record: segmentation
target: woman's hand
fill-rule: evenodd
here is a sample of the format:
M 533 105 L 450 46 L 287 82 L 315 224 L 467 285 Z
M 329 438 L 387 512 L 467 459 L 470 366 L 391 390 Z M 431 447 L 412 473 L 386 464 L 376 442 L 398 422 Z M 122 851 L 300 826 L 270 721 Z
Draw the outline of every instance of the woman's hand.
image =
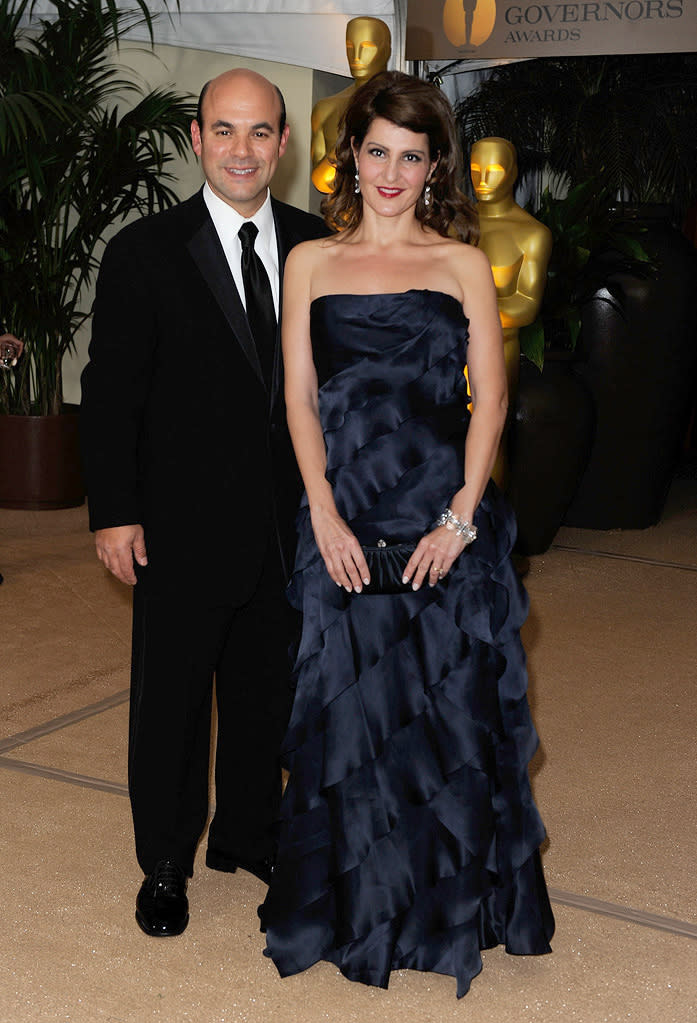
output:
M 3 369 L 7 369 L 12 368 L 17 365 L 18 360 L 21 356 L 24 348 L 24 342 L 8 332 L 0 335 L 0 364 Z
M 445 526 L 440 526 L 422 537 L 406 566 L 404 578 L 405 583 L 412 579 L 412 590 L 418 590 L 427 576 L 429 586 L 433 586 L 448 573 L 455 560 L 464 550 L 467 545 L 463 539 L 452 530 L 448 530 Z
M 339 586 L 343 586 L 348 592 L 354 591 L 360 594 L 364 583 L 368 584 L 370 580 L 370 573 L 361 547 L 357 539 L 345 522 L 336 512 L 330 512 L 319 509 L 311 512 L 312 524 L 316 542 L 330 576 Z

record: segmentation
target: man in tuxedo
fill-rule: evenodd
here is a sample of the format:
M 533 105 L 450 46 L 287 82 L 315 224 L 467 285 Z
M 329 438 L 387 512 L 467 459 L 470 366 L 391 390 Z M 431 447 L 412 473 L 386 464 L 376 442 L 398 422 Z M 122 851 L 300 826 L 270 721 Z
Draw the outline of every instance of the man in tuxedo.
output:
M 221 871 L 249 870 L 268 883 L 274 862 L 273 824 L 280 801 L 279 749 L 291 705 L 288 648 L 296 624 L 284 593 L 294 554 L 294 518 L 302 487 L 286 427 L 278 326 L 283 265 L 288 252 L 297 242 L 328 233 L 319 219 L 271 198 L 268 187 L 289 139 L 283 99 L 277 87 L 251 71 L 237 68 L 204 85 L 190 137 L 207 181 L 201 191 L 176 207 L 126 227 L 107 245 L 98 277 L 89 363 L 83 373 L 83 436 L 91 527 L 95 532 L 98 557 L 117 578 L 134 587 L 129 777 L 137 856 L 145 877 L 136 902 L 136 919 L 146 934 L 166 936 L 182 933 L 188 922 L 187 879 L 192 875 L 195 850 L 207 822 L 212 696 L 214 675 L 218 722 L 215 764 L 215 811 L 209 830 L 206 864 Z

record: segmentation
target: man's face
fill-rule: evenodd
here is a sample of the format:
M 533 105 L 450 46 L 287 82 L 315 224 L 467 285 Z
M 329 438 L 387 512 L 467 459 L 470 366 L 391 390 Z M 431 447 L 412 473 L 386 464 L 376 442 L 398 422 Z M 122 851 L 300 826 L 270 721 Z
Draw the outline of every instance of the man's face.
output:
M 202 113 L 203 125 L 194 120 L 191 125 L 192 144 L 208 183 L 215 194 L 246 218 L 250 217 L 263 205 L 268 187 L 287 144 L 289 129 L 286 124 L 282 135 L 279 131 L 281 108 L 279 98 L 273 86 L 260 76 L 244 71 L 232 71 L 212 81 L 204 97 Z

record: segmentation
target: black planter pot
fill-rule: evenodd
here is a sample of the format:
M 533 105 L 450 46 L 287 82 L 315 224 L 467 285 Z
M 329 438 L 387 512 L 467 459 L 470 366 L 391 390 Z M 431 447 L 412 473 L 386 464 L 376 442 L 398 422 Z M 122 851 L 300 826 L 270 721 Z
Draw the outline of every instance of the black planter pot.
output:
M 588 389 L 575 371 L 575 362 L 565 353 L 549 353 L 542 373 L 526 358 L 521 359 L 519 386 L 509 438 L 509 457 L 510 463 L 508 497 L 515 511 L 518 523 L 517 553 L 524 555 L 540 554 L 548 549 L 574 496 L 588 460 L 593 440 L 595 417 L 592 398 Z
M 79 506 L 84 502 L 85 492 L 81 468 L 78 426 L 78 406 L 66 405 L 62 414 L 55 416 L 18 416 L 0 415 L 0 507 L 30 510 L 55 509 Z
M 694 397 L 697 369 L 697 251 L 683 235 L 671 226 L 665 207 L 638 207 L 633 218 L 647 229 L 641 243 L 658 264 L 658 276 L 643 279 L 622 275 L 613 278 L 622 284 L 626 297 L 624 316 L 599 293 L 584 307 L 581 342 L 584 360 L 579 370 L 594 396 L 597 418 L 596 436 L 586 472 L 563 521 L 570 525 L 597 529 L 649 527 L 659 521 L 680 454 Z

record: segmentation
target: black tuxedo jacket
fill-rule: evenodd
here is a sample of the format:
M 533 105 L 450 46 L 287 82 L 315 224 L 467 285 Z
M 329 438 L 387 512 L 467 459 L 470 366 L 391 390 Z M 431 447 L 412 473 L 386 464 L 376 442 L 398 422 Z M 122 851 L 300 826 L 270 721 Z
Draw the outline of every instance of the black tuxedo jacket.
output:
M 106 247 L 97 283 L 90 360 L 83 373 L 82 433 L 91 529 L 138 523 L 143 524 L 148 554 L 147 585 L 171 592 L 172 587 L 194 588 L 213 602 L 243 601 L 255 588 L 270 535 L 279 544 L 287 574 L 292 568 L 295 540 L 294 518 L 302 488 L 286 426 L 280 345 L 278 336 L 272 387 L 267 390 L 243 307 L 201 191 L 178 206 L 125 227 Z M 272 199 L 281 272 L 288 252 L 299 241 L 328 234 L 320 219 Z

